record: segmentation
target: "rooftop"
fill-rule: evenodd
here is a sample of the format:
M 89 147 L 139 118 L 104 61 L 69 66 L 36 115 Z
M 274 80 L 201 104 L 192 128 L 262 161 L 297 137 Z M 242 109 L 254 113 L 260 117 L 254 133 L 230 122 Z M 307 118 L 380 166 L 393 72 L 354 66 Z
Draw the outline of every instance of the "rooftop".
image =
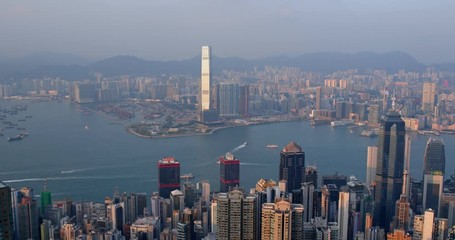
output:
M 291 153 L 295 153 L 302 152 L 302 148 L 296 143 L 293 141 L 292 141 L 286 145 L 282 151 L 285 152 Z

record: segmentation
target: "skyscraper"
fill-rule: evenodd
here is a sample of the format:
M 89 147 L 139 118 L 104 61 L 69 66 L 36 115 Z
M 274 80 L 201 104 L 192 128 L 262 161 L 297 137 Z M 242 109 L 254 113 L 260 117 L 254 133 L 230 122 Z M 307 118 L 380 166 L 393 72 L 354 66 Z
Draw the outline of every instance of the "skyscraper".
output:
M 399 200 L 396 202 L 395 215 L 394 219 L 393 228 L 395 230 L 401 230 L 405 233 L 409 232 L 410 222 L 410 204 L 408 198 L 407 192 L 408 186 L 408 174 L 407 170 L 404 170 L 403 175 L 403 182 L 402 193 Z
M 226 155 L 225 156 L 221 156 L 219 160 L 220 164 L 220 192 L 228 192 L 230 187 L 235 187 L 239 185 L 240 183 L 240 161 L 234 157 L 235 156 L 231 153 L 226 153 Z
M 211 72 L 211 68 L 210 64 L 211 58 L 211 50 L 210 46 L 203 46 L 202 49 L 201 70 L 201 74 L 200 95 L 200 101 L 201 111 L 210 110 L 210 104 Z
M 249 112 L 249 85 L 244 85 L 239 87 L 239 114 L 242 116 L 248 116 Z
M 254 239 L 254 235 L 255 223 L 254 218 L 255 200 L 254 196 L 244 196 L 242 190 L 238 189 L 234 189 L 227 193 L 220 193 L 216 198 L 217 206 L 216 204 L 217 239 L 223 240 L 234 239 Z
M 272 239 L 276 240 L 295 239 L 303 239 L 303 217 L 304 207 L 299 204 L 291 204 L 287 201 L 283 199 L 279 199 L 274 203 L 264 203 L 262 207 L 261 226 L 262 224 L 261 233 L 261 239 Z
M 176 189 L 180 189 L 180 163 L 176 161 L 173 157 L 166 157 L 158 161 L 158 173 L 159 195 L 164 198 L 169 198 L 170 192 Z
M 430 138 L 427 143 L 425 152 L 424 161 L 424 174 L 423 181 L 424 179 L 423 192 L 423 209 L 427 209 L 429 208 L 433 209 L 436 217 L 440 216 L 441 205 L 443 185 L 445 169 L 445 150 L 444 143 L 439 139 Z
M 239 88 L 238 84 L 232 83 L 220 83 L 219 88 L 219 106 L 220 116 L 231 117 L 239 116 Z
M 375 225 L 389 231 L 389 225 L 395 212 L 395 204 L 401 194 L 403 178 L 402 180 L 404 165 L 405 143 L 405 136 L 406 132 L 405 128 L 405 124 L 399 113 L 394 110 L 392 110 L 385 118 L 378 137 L 378 151 L 376 179 L 374 220 Z
M 338 216 L 339 235 L 340 239 L 348 239 L 349 218 L 349 212 L 350 214 L 349 207 L 349 197 L 350 193 L 348 188 L 343 187 L 340 192 L 339 195 Z
M 422 111 L 426 112 L 427 113 L 432 113 L 434 110 L 435 102 L 436 86 L 436 85 L 437 84 L 428 82 L 423 84 L 422 103 Z
M 365 181 L 367 187 L 371 186 L 374 183 L 376 175 L 377 159 L 377 153 L 378 149 L 377 146 L 368 146 L 367 151 L 367 163 L 366 182 Z
M 317 87 L 316 90 L 315 99 L 316 97 L 315 102 L 315 107 L 317 110 L 321 109 L 321 103 L 322 93 L 322 89 L 321 87 Z
M 305 180 L 305 154 L 300 146 L 293 141 L 286 145 L 283 149 L 280 154 L 279 180 L 287 180 L 287 192 L 292 192 L 292 190 L 300 189 L 302 184 Z
M 10 187 L 5 185 L 1 182 L 0 183 L 0 216 L 1 214 L 0 221 L 0 239 L 9 240 L 13 240 L 14 233 L 13 230 L 13 221 L 12 208 L 11 189 Z

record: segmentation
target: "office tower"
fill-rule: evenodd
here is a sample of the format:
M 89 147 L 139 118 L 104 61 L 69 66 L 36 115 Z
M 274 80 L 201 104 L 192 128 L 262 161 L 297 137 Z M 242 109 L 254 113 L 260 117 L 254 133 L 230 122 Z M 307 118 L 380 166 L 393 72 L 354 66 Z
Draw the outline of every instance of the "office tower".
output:
M 219 160 L 220 164 L 220 192 L 227 192 L 229 191 L 231 187 L 235 187 L 239 185 L 240 183 L 240 173 L 239 175 L 240 167 L 240 161 L 234 157 L 235 156 L 231 153 L 226 153 L 226 155 L 225 156 L 221 156 Z
M 405 147 L 404 166 L 404 170 L 407 171 L 408 175 L 409 176 L 410 176 L 410 169 L 411 151 L 411 145 L 412 143 L 410 135 L 406 134 L 405 137 Z M 410 194 L 409 196 L 411 183 L 410 181 L 411 179 L 410 177 L 407 177 L 407 181 L 406 186 L 405 193 L 409 200 Z
M 44 185 L 44 189 L 41 193 L 40 202 L 40 206 L 41 216 L 44 216 L 47 208 L 49 206 L 52 204 L 51 195 L 52 194 L 48 191 L 47 190 L 47 178 L 46 181 Z
M 219 88 L 219 97 L 220 101 L 219 103 L 220 107 L 219 112 L 220 112 L 220 116 L 229 117 L 234 117 L 239 116 L 239 89 L 238 84 L 234 83 L 220 83 Z
M 320 110 L 321 108 L 322 93 L 322 89 L 321 87 L 317 87 L 316 89 L 315 100 L 315 108 L 316 110 Z
M 193 183 L 189 183 L 189 182 L 183 184 L 183 191 L 184 197 L 185 207 L 192 208 L 194 205 L 196 199 L 195 186 Z
M 305 154 L 300 146 L 293 141 L 286 145 L 280 153 L 280 161 L 279 176 L 279 180 L 287 180 L 287 191 L 289 194 L 293 190 L 300 189 L 302 184 L 305 179 Z
M 39 220 L 38 208 L 36 200 L 32 198 L 32 196 L 25 194 L 21 197 L 20 201 L 17 205 L 17 216 L 18 228 L 16 229 L 17 233 L 17 239 L 20 240 L 35 239 L 39 239 L 40 232 L 39 229 L 39 225 L 38 218 Z
M 209 204 L 210 202 L 210 184 L 207 180 L 203 180 L 205 181 L 201 181 L 200 185 L 202 190 L 201 201 L 206 204 Z
M 378 105 L 370 105 L 368 108 L 368 123 L 372 125 L 378 124 L 380 123 L 380 119 L 381 115 L 380 106 Z
M 13 240 L 14 233 L 12 208 L 11 189 L 9 186 L 7 186 L 1 182 L 0 183 L 0 216 L 1 214 L 0 223 L 0 239 L 9 240 Z
M 283 199 L 279 199 L 276 203 L 264 203 L 262 207 L 261 226 L 262 224 L 261 233 L 261 239 L 274 239 L 278 240 L 285 239 L 303 239 L 303 232 L 304 224 L 302 220 L 303 218 L 304 207 L 299 204 L 291 204 L 287 201 Z
M 176 189 L 180 189 L 180 163 L 176 161 L 173 157 L 166 157 L 158 161 L 158 173 L 159 195 L 164 198 L 169 198 L 170 192 Z
M 342 188 L 339 194 L 338 216 L 339 235 L 340 239 L 348 239 L 349 216 L 349 189 L 345 188 Z
M 408 186 L 408 181 L 407 179 L 409 178 L 407 170 L 404 170 L 403 175 L 403 182 L 402 193 L 399 200 L 396 201 L 395 214 L 393 225 L 393 229 L 397 230 L 401 230 L 405 232 L 406 234 L 409 230 L 410 224 L 410 205 L 407 193 Z
M 365 182 L 368 187 L 372 186 L 376 177 L 377 156 L 377 152 L 378 150 L 377 146 L 368 146 L 367 151 L 367 165 L 366 180 Z
M 136 208 L 137 214 L 135 215 L 139 218 L 142 218 L 148 216 L 149 216 L 148 213 L 149 211 L 147 205 L 147 194 L 145 193 L 133 193 L 132 196 L 133 194 L 136 198 Z
M 113 203 L 107 206 L 107 217 L 109 224 L 109 230 L 117 230 L 123 232 L 123 228 L 125 223 L 126 216 L 125 218 L 125 206 L 123 202 L 119 203 Z
M 201 73 L 200 94 L 200 103 L 201 111 L 210 110 L 210 98 L 211 78 L 211 64 L 210 66 L 211 58 L 211 48 L 208 46 L 202 46 Z
M 305 182 L 311 182 L 314 186 L 315 189 L 319 188 L 318 187 L 318 172 L 316 166 L 307 166 L 305 169 Z
M 340 173 L 336 173 L 333 175 L 326 175 L 322 177 L 323 185 L 335 184 L 338 189 L 339 189 L 347 184 L 348 180 L 347 176 L 339 174 Z M 337 197 L 338 199 L 338 196 Z
M 249 114 L 249 85 L 244 85 L 239 87 L 239 114 L 242 116 L 248 116 Z
M 215 197 L 215 199 L 212 202 L 210 208 L 210 216 L 211 222 L 210 220 L 211 226 L 211 232 L 213 233 L 217 233 L 218 231 L 218 225 L 217 218 L 218 218 L 217 214 L 218 208 L 218 204 Z
M 375 209 L 374 220 L 375 226 L 378 226 L 388 231 L 392 218 L 395 212 L 395 204 L 401 194 L 403 177 L 405 144 L 405 136 L 406 132 L 405 128 L 405 124 L 398 112 L 392 110 L 385 118 L 378 137 L 378 154 L 376 180 L 375 197 Z
M 42 240 L 52 239 L 56 239 L 54 237 L 54 227 L 52 226 L 52 222 L 49 220 L 43 220 L 43 222 L 40 226 L 40 235 Z
M 315 188 L 313 184 L 311 183 L 306 182 L 302 184 L 301 192 L 302 190 L 302 204 L 305 210 L 303 216 L 303 221 L 306 222 L 310 222 L 313 217 L 313 206 L 314 198 L 313 200 Z
M 342 101 L 338 101 L 337 103 L 336 101 L 335 107 L 336 115 L 336 119 L 341 119 L 346 118 L 347 114 L 346 113 L 346 102 Z
M 326 185 L 324 185 L 321 187 L 320 194 L 320 216 L 316 216 L 318 217 L 322 217 L 324 219 L 328 219 L 329 209 L 330 197 L 330 193 Z
M 133 222 L 130 228 L 130 233 L 131 239 L 155 239 L 155 236 L 158 236 L 159 232 L 159 222 L 158 218 L 148 217 L 144 218 L 140 218 Z
M 160 217 L 160 207 L 162 200 L 163 202 L 163 197 L 160 197 L 158 192 L 153 192 L 151 198 L 151 216 L 154 217 Z
M 435 174 L 444 175 L 445 173 L 445 147 L 443 142 L 441 139 L 429 138 L 427 142 L 425 154 L 424 159 L 424 170 L 426 174 Z
M 430 138 L 427 142 L 424 159 L 423 198 L 423 209 L 427 209 L 430 208 L 434 210 L 436 217 L 440 216 L 442 194 L 445 169 L 445 152 L 444 143 L 439 139 Z
M 238 189 L 234 189 L 227 193 L 220 193 L 216 198 L 216 217 L 217 239 L 221 240 L 234 239 L 254 239 L 255 229 L 254 213 L 255 205 L 255 200 L 254 196 L 249 196 L 245 197 L 242 191 Z
M 433 113 L 435 105 L 436 85 L 435 83 L 430 83 L 428 82 L 423 84 L 422 103 L 422 108 L 420 109 L 426 113 Z
M 219 94 L 219 84 L 215 84 L 211 86 L 211 101 L 210 108 L 214 110 L 219 110 L 219 101 L 220 103 Z

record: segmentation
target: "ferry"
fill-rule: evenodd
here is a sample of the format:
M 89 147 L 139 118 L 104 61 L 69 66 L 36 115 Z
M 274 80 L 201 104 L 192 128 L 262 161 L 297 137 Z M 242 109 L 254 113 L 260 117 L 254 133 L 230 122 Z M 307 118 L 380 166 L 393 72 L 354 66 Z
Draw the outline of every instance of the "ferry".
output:
M 341 126 L 351 125 L 354 124 L 354 120 L 350 120 L 346 119 L 345 120 L 335 121 L 333 121 L 330 123 L 332 127 L 336 127 Z
M 432 134 L 438 136 L 440 135 L 440 133 L 436 131 L 428 130 L 422 130 L 417 132 L 422 135 L 430 135 Z
M 370 130 L 363 130 L 360 135 L 366 137 L 374 137 L 378 135 L 374 132 L 376 131 Z
M 18 135 L 14 137 L 8 137 L 8 138 L 7 140 L 11 142 L 14 141 L 19 141 L 23 139 L 25 137 L 21 134 Z
M 276 148 L 279 146 L 275 144 L 269 144 L 265 146 L 268 148 Z
M 189 173 L 187 174 L 181 175 L 180 178 L 183 179 L 188 179 L 186 180 L 190 179 L 193 179 L 194 177 L 195 176 L 191 173 Z

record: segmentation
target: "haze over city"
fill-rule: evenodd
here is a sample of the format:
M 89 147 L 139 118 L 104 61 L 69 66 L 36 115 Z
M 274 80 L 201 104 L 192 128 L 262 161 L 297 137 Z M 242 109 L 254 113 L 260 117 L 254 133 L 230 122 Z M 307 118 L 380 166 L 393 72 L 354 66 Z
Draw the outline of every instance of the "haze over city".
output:
M 0 56 L 17 57 L 42 52 L 69 53 L 95 60 L 120 55 L 132 55 L 146 59 L 161 60 L 177 60 L 190 58 L 199 54 L 199 46 L 208 44 L 216 47 L 216 55 L 224 57 L 240 57 L 250 59 L 283 55 L 293 56 L 314 52 L 342 52 L 353 53 L 363 51 L 371 51 L 380 53 L 399 50 L 410 54 L 425 64 L 455 62 L 455 49 L 452 41 L 455 37 L 453 29 L 455 2 L 450 0 L 428 1 L 420 0 L 386 1 L 318 1 L 314 0 L 296 1 L 213 1 L 205 0 L 188 2 L 175 0 L 169 1 L 159 0 L 155 1 L 141 0 L 131 2 L 117 1 L 85 1 L 65 2 L 44 0 L 40 1 L 22 0 L 24 1 L 1 1 L 0 6 L 0 30 L 2 37 L 0 44 Z

